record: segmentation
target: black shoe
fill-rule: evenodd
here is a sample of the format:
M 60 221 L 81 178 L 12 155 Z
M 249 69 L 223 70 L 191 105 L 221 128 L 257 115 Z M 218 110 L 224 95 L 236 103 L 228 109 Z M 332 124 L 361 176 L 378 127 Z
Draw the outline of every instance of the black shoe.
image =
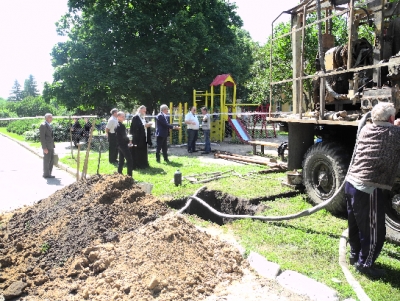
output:
M 169 159 L 164 159 L 164 162 L 169 163 L 170 163 Z
M 351 254 L 350 253 L 349 260 L 350 265 L 352 265 L 352 266 L 356 264 L 358 261 L 358 256 Z
M 43 178 L 55 178 L 55 176 L 49 175 L 47 176 L 43 176 Z
M 355 266 L 356 271 L 368 277 L 373 278 L 375 279 L 384 277 L 386 274 L 385 270 L 372 267 L 365 267 L 362 265 L 358 263 L 356 263 Z
M 195 152 L 199 152 L 196 150 L 191 151 L 194 153 Z

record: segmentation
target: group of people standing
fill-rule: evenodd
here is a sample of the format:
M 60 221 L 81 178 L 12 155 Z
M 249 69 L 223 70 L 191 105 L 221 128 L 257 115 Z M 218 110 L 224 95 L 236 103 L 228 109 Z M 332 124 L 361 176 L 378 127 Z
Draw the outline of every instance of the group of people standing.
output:
M 146 107 L 141 105 L 133 117 L 129 131 L 129 137 L 124 123 L 125 119 L 125 113 L 116 109 L 111 110 L 111 116 L 106 126 L 106 136 L 108 137 L 109 145 L 109 162 L 113 164 L 118 164 L 118 172 L 122 173 L 125 160 L 127 164 L 127 174 L 132 176 L 132 169 L 143 169 L 149 167 L 147 147 L 152 146 L 151 135 L 151 122 L 147 122 L 145 119 Z
M 84 119 L 85 123 L 83 127 L 83 129 L 80 123 L 79 118 L 74 118 L 74 122 L 70 129 L 71 131 L 72 140 L 75 147 L 77 147 L 78 143 L 83 140 L 87 141 L 89 137 L 92 124 L 89 120 L 89 118 L 85 117 Z
M 143 169 L 149 167 L 148 158 L 148 146 L 152 146 L 151 133 L 151 122 L 147 122 L 145 118 L 146 110 L 146 106 L 140 106 L 131 121 L 129 132 L 129 137 L 124 123 L 125 119 L 125 113 L 116 109 L 111 110 L 111 116 L 107 123 L 105 131 L 109 142 L 109 162 L 113 164 L 118 164 L 118 172 L 122 173 L 123 167 L 126 160 L 127 166 L 127 174 L 132 176 L 132 170 Z M 179 130 L 180 126 L 175 126 L 169 123 L 168 106 L 164 104 L 160 106 L 160 112 L 156 117 L 157 126 L 156 129 L 156 139 L 157 143 L 156 150 L 156 160 L 159 164 L 161 159 L 161 153 L 165 162 L 169 163 L 168 154 L 168 139 L 170 130 Z M 185 123 L 187 124 L 188 138 L 188 153 L 192 153 L 197 152 L 196 147 L 196 143 L 200 126 L 199 119 L 196 115 L 196 107 L 192 107 L 189 112 L 185 117 Z M 210 135 L 211 120 L 206 107 L 201 108 L 202 116 L 201 120 L 205 143 L 205 148 L 202 154 L 208 154 L 211 152 Z

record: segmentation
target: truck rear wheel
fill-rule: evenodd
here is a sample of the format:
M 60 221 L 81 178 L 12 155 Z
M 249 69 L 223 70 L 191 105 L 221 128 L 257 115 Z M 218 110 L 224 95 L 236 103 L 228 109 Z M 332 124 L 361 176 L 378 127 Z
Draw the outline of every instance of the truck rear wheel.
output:
M 306 191 L 312 202 L 312 203 L 317 204 L 321 203 L 329 199 L 333 196 L 344 180 L 346 175 L 350 159 L 347 150 L 336 143 L 330 142 L 321 142 L 310 147 L 306 153 L 302 164 L 303 168 L 303 181 Z M 334 214 L 339 214 L 346 211 L 346 204 L 344 198 L 344 187 L 335 197 L 328 207 L 325 209 Z
M 387 233 L 386 234 L 386 239 L 394 243 L 400 244 L 400 183 L 396 183 L 393 187 L 391 191 L 386 191 L 385 196 L 386 196 L 385 203 L 385 220 Z

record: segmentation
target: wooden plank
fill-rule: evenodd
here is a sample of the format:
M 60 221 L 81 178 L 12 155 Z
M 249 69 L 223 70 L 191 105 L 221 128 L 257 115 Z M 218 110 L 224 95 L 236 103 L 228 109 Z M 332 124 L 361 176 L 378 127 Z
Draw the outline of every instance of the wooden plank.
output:
M 276 143 L 269 142 L 265 141 L 249 141 L 248 143 L 251 145 L 253 145 L 253 150 L 257 144 L 258 145 L 259 145 L 263 147 L 266 146 L 275 147 L 279 147 L 280 144 Z

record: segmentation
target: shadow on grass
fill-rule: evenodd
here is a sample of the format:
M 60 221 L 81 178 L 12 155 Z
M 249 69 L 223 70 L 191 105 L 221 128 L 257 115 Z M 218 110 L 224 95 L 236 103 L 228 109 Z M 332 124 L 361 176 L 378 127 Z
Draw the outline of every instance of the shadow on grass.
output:
M 303 231 L 303 232 L 313 234 L 324 235 L 328 236 L 332 238 L 339 239 L 343 236 L 342 235 L 325 232 L 317 231 L 313 229 L 304 227 L 291 225 L 281 222 L 273 222 L 275 225 L 286 228 Z

